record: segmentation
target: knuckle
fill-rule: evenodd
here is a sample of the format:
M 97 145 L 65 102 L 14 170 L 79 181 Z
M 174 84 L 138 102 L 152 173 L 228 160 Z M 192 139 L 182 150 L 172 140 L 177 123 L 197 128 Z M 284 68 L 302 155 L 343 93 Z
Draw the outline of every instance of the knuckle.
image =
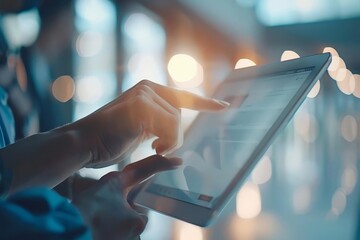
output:
M 142 106 L 147 103 L 147 98 L 145 94 L 138 94 L 136 97 L 135 102 L 135 106 Z
M 138 97 L 143 95 L 147 93 L 146 92 L 143 87 L 139 86 L 137 88 L 136 86 L 135 92 L 135 96 Z
M 150 86 L 146 85 L 138 85 L 135 89 L 135 95 L 139 97 L 140 96 L 152 96 L 150 95 L 154 92 L 153 91 Z
M 149 86 L 151 83 L 152 82 L 146 79 L 144 79 L 142 80 L 138 83 L 138 86 Z

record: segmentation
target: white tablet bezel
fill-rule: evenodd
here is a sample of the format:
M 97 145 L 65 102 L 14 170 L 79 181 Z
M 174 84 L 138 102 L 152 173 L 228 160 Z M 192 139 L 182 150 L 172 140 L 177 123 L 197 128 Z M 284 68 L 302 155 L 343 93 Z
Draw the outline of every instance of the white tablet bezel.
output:
M 134 203 L 139 206 L 146 207 L 175 218 L 200 226 L 208 226 L 214 218 L 224 207 L 231 197 L 239 188 L 258 161 L 262 157 L 277 135 L 286 125 L 293 116 L 317 81 L 325 72 L 331 61 L 331 55 L 328 53 L 320 54 L 287 61 L 235 70 L 224 82 L 229 81 L 247 79 L 252 79 L 258 76 L 264 76 L 281 72 L 305 68 L 314 68 L 298 91 L 280 115 L 277 120 L 257 146 L 254 151 L 245 164 L 239 171 L 231 182 L 226 188 L 213 207 L 209 208 L 197 205 L 193 203 L 182 201 L 172 198 L 154 194 L 145 190 L 152 183 L 151 180 L 147 182 L 135 198 Z M 186 141 L 186 133 L 183 141 Z M 222 87 L 221 83 L 218 89 Z M 192 131 L 190 126 L 189 131 Z

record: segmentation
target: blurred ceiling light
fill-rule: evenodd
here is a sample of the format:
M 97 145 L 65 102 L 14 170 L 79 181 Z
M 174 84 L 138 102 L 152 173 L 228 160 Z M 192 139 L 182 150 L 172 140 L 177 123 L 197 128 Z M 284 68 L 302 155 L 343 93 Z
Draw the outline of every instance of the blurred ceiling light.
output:
M 272 167 L 271 160 L 266 154 L 257 164 L 253 171 L 251 175 L 251 179 L 254 183 L 259 185 L 262 184 L 267 183 L 265 182 L 269 181 L 272 175 Z
M 344 68 L 340 68 L 342 69 L 337 69 L 339 70 L 335 71 L 335 78 L 333 78 L 337 81 L 341 81 L 340 82 L 344 80 L 347 76 L 348 72 L 348 69 Z
M 296 53 L 296 52 L 289 50 L 285 50 L 287 51 L 284 51 L 281 57 L 281 61 L 286 61 L 298 58 L 300 58 L 299 54 Z
M 75 3 L 75 10 L 77 15 L 87 21 L 93 23 L 100 23 L 105 22 L 110 20 L 108 19 L 112 19 L 114 11 L 114 7 L 112 3 L 108 0 L 77 0 Z
M 350 71 L 346 69 L 345 72 L 341 71 L 342 72 L 340 78 L 341 76 L 342 80 L 336 82 L 338 87 L 344 94 L 349 95 L 353 93 L 355 89 L 355 79 L 353 75 Z M 339 77 L 339 74 L 338 75 Z
M 197 76 L 199 68 L 198 67 L 198 62 L 192 57 L 188 55 L 184 54 L 177 54 L 172 57 L 171 58 L 168 64 L 168 71 L 174 82 L 182 83 L 186 82 L 191 81 Z
M 178 87 L 186 89 L 197 94 L 204 94 L 201 87 L 200 89 L 199 87 L 204 79 L 204 71 L 202 66 L 198 63 L 197 64 L 197 71 L 195 77 L 193 77 L 190 81 L 182 82 L 176 81 L 175 83 Z
M 101 81 L 98 77 L 92 76 L 87 76 L 89 77 L 84 77 L 76 81 L 76 100 L 80 102 L 89 103 L 93 103 L 100 99 L 103 95 L 104 93 L 104 89 L 103 85 Z
M 349 142 L 353 142 L 357 137 L 358 127 L 357 122 L 354 116 L 350 115 L 347 115 L 342 119 L 341 124 L 341 134 L 345 140 Z
M 70 100 L 73 96 L 75 91 L 75 84 L 73 79 L 69 76 L 61 76 L 54 81 L 52 85 L 52 93 L 55 98 L 56 99 L 61 102 L 66 102 Z
M 336 56 L 339 57 L 339 54 L 338 53 L 334 48 L 330 47 L 325 47 L 323 51 L 323 53 L 331 53 L 332 57 Z
M 353 77 L 354 75 L 355 83 L 355 88 L 353 92 L 353 95 L 358 98 L 360 98 L 360 75 L 358 74 L 354 74 Z
M 180 240 L 203 240 L 203 233 L 201 228 L 197 226 L 183 222 L 182 222 L 179 227 L 179 235 L 177 239 Z
M 346 201 L 347 203 L 346 196 L 342 190 L 340 189 L 338 189 L 334 194 L 332 198 L 332 206 L 331 211 L 333 214 L 338 216 L 338 215 L 342 214 L 346 207 Z
M 308 94 L 307 97 L 310 98 L 315 98 L 318 94 L 320 90 L 320 80 L 318 80 L 315 84 L 314 86 Z
M 342 58 L 341 58 L 337 56 L 333 56 L 332 59 L 331 63 L 328 68 L 328 72 L 331 77 L 335 80 L 338 81 L 337 76 L 338 72 L 341 71 L 343 70 L 341 69 L 346 69 L 346 65 Z
M 243 58 L 244 59 L 240 59 L 236 62 L 235 66 L 235 70 L 236 69 L 244 68 L 254 66 L 257 64 L 255 62 L 249 59 Z
M 341 187 L 344 191 L 347 194 L 351 194 L 353 191 L 356 185 L 357 179 L 357 172 L 356 167 L 346 167 L 344 171 L 341 178 Z
M 251 219 L 256 217 L 260 214 L 261 210 L 261 196 L 260 191 L 258 186 L 249 182 L 247 182 L 240 190 L 237 195 L 236 198 L 236 210 L 239 217 L 245 219 Z
M 101 50 L 103 46 L 103 39 L 102 35 L 98 32 L 92 31 L 88 31 L 81 33 L 78 37 L 76 41 L 76 48 L 79 55 L 79 56 L 84 57 L 92 57 L 98 54 Z
M 40 20 L 38 12 L 36 9 L 31 10 L 27 11 L 17 14 L 11 14 L 2 16 L 2 26 L 8 41 L 11 47 L 17 48 L 23 46 L 30 46 L 36 40 L 40 30 Z
M 309 186 L 305 185 L 304 186 L 298 187 L 293 194 L 292 199 L 293 209 L 295 213 L 299 214 L 303 214 L 307 212 L 310 206 L 311 200 L 311 190 Z

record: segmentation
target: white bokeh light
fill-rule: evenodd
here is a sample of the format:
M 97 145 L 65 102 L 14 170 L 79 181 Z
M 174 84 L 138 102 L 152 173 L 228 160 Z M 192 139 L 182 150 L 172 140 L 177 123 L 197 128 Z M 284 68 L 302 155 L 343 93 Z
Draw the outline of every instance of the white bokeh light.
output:
M 81 33 L 77 39 L 76 44 L 76 48 L 79 55 L 79 56 L 84 57 L 92 57 L 98 54 L 101 50 L 103 46 L 103 36 L 99 32 L 91 31 L 87 31 L 82 33 Z
M 245 184 L 244 184 L 238 193 L 236 197 L 236 210 L 239 217 L 245 219 L 251 219 L 256 217 L 260 214 L 261 210 L 261 196 L 260 192 L 259 187 L 255 184 L 249 182 Z

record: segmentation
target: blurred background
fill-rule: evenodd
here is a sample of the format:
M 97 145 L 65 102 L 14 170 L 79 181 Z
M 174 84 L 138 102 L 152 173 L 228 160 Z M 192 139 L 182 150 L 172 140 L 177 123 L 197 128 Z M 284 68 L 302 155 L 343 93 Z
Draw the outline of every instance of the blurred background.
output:
M 150 211 L 150 221 L 142 236 L 142 240 L 220 240 L 247 239 L 251 240 L 290 239 L 340 239 L 347 240 L 360 239 L 360 191 L 358 182 L 360 130 L 360 1 L 356 0 L 205 0 L 131 0 L 73 0 L 43 1 L 38 9 L 33 9 L 17 14 L 2 15 L 0 20 L 3 31 L 0 36 L 8 42 L 10 62 L 16 70 L 16 85 L 4 77 L 0 82 L 10 93 L 9 99 L 14 111 L 18 139 L 41 131 L 45 131 L 83 117 L 100 107 L 143 79 L 148 79 L 158 83 L 184 89 L 208 96 L 221 81 L 235 68 L 269 63 L 324 52 L 332 52 L 333 61 L 324 77 L 319 80 L 294 118 L 260 161 L 246 182 L 226 207 L 213 226 L 201 228 Z M 134 153 L 128 161 L 135 161 L 153 153 L 149 142 L 145 142 Z M 107 172 L 122 166 L 113 166 L 105 169 L 96 170 L 82 169 L 79 174 L 98 178 Z M 196 112 L 182 111 L 183 122 L 185 129 L 196 116 Z

